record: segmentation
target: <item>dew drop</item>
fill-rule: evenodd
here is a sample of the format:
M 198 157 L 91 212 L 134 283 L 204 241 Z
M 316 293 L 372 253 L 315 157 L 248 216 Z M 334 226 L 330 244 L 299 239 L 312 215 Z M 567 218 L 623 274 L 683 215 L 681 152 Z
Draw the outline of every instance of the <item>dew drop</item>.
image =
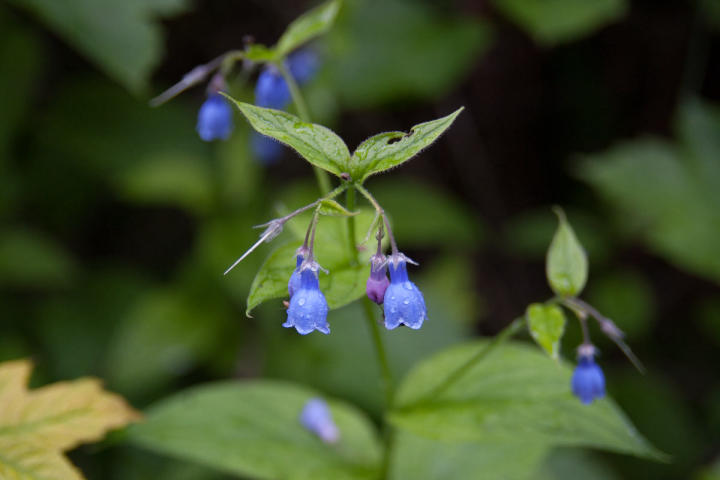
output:
M 409 304 L 409 300 L 407 299 L 406 298 L 403 302 L 404 305 L 408 305 Z
M 405 289 L 410 290 L 412 290 L 412 285 L 408 282 L 404 284 Z
M 398 310 L 394 307 L 391 308 L 391 313 L 396 313 L 397 311 Z
M 303 306 L 306 302 L 305 298 L 301 298 L 298 300 L 298 304 L 301 306 Z
M 397 298 L 395 296 L 391 296 L 390 299 L 392 301 L 393 301 Z

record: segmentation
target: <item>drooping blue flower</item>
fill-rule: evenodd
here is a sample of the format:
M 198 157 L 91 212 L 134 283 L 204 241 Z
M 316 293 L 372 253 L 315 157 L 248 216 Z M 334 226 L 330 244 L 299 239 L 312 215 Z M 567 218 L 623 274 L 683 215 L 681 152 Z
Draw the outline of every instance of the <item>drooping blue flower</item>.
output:
M 273 138 L 265 136 L 253 131 L 251 138 L 251 146 L 257 160 L 264 165 L 271 165 L 276 163 L 282 155 L 284 148 L 283 144 Z
M 285 109 L 291 100 L 291 94 L 288 86 L 278 69 L 272 65 L 266 65 L 261 72 L 258 78 L 255 89 L 255 103 L 257 106 L 276 109 Z
M 384 295 L 384 307 L 385 325 L 387 329 L 393 329 L 403 324 L 413 329 L 419 329 L 427 317 L 427 311 L 423 295 L 414 283 L 409 281 L 407 273 L 407 257 L 401 253 L 391 255 L 388 261 L 390 276 L 390 283 Z
M 309 253 L 309 251 L 306 246 L 301 246 L 296 252 L 296 267 L 291 276 L 288 282 L 288 288 L 289 296 L 292 297 L 295 291 L 298 291 L 301 287 L 301 276 L 300 272 L 301 266 L 304 260 Z
M 210 141 L 218 139 L 226 140 L 229 137 L 233 129 L 233 116 L 232 107 L 224 97 L 218 93 L 211 93 L 199 109 L 196 129 L 201 139 L 205 141 Z
M 312 49 L 308 48 L 305 48 L 292 52 L 287 58 L 287 65 L 289 70 L 293 77 L 299 85 L 304 85 L 312 79 L 318 70 L 320 65 L 320 59 L 317 53 Z
M 583 404 L 590 404 L 597 398 L 602 398 L 605 394 L 605 379 L 601 368 L 594 362 L 593 353 L 581 353 L 578 359 L 578 363 L 575 369 L 572 377 L 571 384 L 573 394 L 579 398 Z
M 326 300 L 319 288 L 318 273 L 319 265 L 314 261 L 306 261 L 300 267 L 300 288 L 294 289 L 287 312 L 287 321 L 282 325 L 287 328 L 295 328 L 299 334 L 305 335 L 316 329 L 325 334 L 330 334 L 329 326 L 327 321 L 328 305 Z
M 371 300 L 379 305 L 383 303 L 385 294 L 390 282 L 387 276 L 387 258 L 380 252 L 379 252 L 371 257 L 371 269 L 370 274 L 366 283 L 366 294 Z
M 311 398 L 305 405 L 300 415 L 300 421 L 303 426 L 318 436 L 324 443 L 336 443 L 339 439 L 339 430 L 334 422 L 329 408 L 326 402 L 319 398 Z

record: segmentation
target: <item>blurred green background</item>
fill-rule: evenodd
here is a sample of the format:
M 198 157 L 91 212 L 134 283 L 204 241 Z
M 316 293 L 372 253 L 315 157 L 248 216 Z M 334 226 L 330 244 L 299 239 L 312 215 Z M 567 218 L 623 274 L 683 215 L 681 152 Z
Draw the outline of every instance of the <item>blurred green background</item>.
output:
M 403 129 L 463 106 L 467 108 L 447 135 L 410 165 L 367 183 L 393 218 L 400 247 L 423 265 L 412 273 L 427 297 L 430 320 L 420 332 L 396 332 L 386 336 L 398 376 L 420 358 L 471 335 L 493 335 L 532 302 L 551 296 L 544 279 L 544 254 L 556 224 L 549 206 L 562 204 L 590 255 L 591 271 L 585 298 L 617 322 L 649 370 L 643 377 L 595 330 L 610 392 L 650 441 L 674 457 L 670 465 L 575 449 L 554 451 L 535 478 L 631 479 L 720 479 L 720 106 L 720 1 L 602 0 L 467 0 L 463 1 L 347 0 L 331 33 L 314 43 L 323 56 L 323 70 L 305 90 L 315 122 L 331 125 L 351 147 L 378 131 Z M 263 376 L 301 381 L 379 413 L 381 391 L 372 350 L 357 304 L 330 313 L 333 335 L 301 337 L 280 327 L 285 313 L 280 301 L 267 303 L 246 319 L 245 298 L 255 272 L 270 249 L 264 246 L 225 278 L 221 272 L 254 241 L 258 232 L 250 227 L 313 198 L 316 192 L 308 166 L 289 150 L 278 164 L 267 168 L 252 158 L 247 124 L 236 115 L 236 130 L 228 142 L 205 145 L 194 132 L 195 115 L 205 93 L 200 86 L 159 109 L 149 109 L 146 101 L 195 66 L 241 44 L 245 34 L 271 45 L 291 20 L 314 4 L 284 0 L 232 2 L 217 0 L 11 0 L 0 3 L 0 360 L 31 356 L 37 364 L 35 384 L 95 374 L 139 408 L 188 386 L 215 379 Z M 216 472 L 128 447 L 112 440 L 75 450 L 70 457 L 92 479 L 224 479 Z M 562 353 L 571 360 L 579 340 L 578 326 L 571 322 Z M 252 80 L 232 83 L 235 96 L 252 101 Z

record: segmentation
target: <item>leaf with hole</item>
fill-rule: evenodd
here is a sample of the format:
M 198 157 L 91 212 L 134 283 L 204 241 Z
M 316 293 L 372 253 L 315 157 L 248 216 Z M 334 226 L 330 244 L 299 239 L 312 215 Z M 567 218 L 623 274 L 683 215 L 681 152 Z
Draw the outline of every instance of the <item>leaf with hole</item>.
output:
M 409 133 L 397 132 L 388 132 L 379 134 L 369 138 L 357 147 L 350 161 L 350 171 L 352 178 L 361 182 L 371 175 L 390 169 L 399 165 L 410 159 L 432 143 L 450 127 L 455 119 L 465 107 L 461 107 L 450 115 L 414 126 Z

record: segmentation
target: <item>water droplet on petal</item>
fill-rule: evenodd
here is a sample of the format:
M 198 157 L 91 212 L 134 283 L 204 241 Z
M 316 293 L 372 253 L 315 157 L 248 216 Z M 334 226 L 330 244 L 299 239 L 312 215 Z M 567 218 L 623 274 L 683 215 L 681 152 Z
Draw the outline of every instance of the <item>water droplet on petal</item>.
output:
M 301 306 L 305 304 L 306 302 L 305 298 L 301 298 L 298 300 L 298 304 Z
M 397 311 L 398 310 L 394 307 L 391 308 L 391 313 L 396 313 Z
M 405 289 L 410 290 L 412 290 L 413 289 L 411 284 L 408 282 L 404 284 Z
M 403 302 L 404 305 L 408 305 L 409 304 L 409 300 L 407 299 L 406 298 Z

